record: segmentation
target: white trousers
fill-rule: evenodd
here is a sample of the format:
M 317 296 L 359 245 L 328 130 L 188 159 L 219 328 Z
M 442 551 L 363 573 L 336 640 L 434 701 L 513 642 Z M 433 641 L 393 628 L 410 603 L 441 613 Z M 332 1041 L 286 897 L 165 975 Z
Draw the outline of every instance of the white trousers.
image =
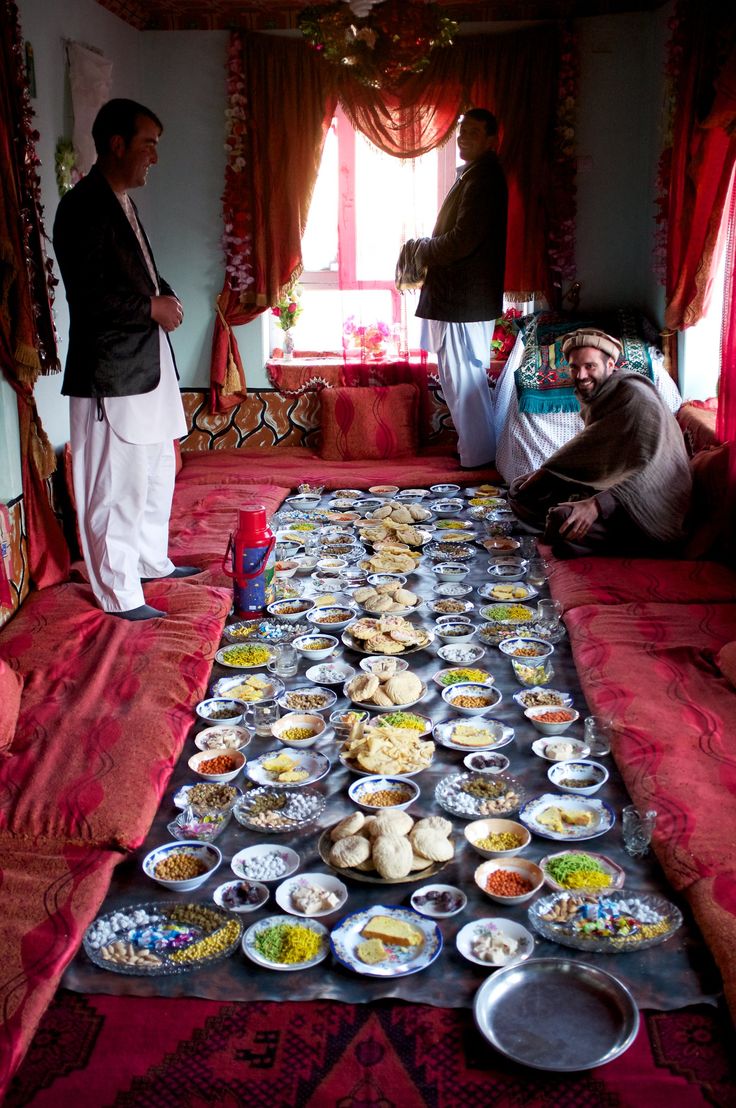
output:
M 70 417 L 73 481 L 83 554 L 93 591 L 101 608 L 109 612 L 130 610 L 145 603 L 140 577 L 164 577 L 175 568 L 168 556 L 168 531 L 175 476 L 175 454 L 172 440 L 150 444 L 131 444 L 120 438 L 105 419 L 98 421 L 96 400 L 71 397 Z
M 493 405 L 486 372 L 490 362 L 490 346 L 495 321 L 462 323 L 435 321 L 427 321 L 430 345 L 426 346 L 437 353 L 438 371 L 444 397 L 458 435 L 458 450 L 462 467 L 474 467 L 493 462 L 495 454 L 495 442 Z

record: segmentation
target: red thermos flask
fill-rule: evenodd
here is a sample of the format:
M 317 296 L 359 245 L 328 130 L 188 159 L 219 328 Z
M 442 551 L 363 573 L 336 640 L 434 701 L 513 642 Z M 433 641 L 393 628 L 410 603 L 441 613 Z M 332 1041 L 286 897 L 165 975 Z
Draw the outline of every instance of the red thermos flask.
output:
M 236 533 L 230 535 L 222 566 L 224 572 L 234 580 L 234 601 L 236 613 L 242 618 L 259 618 L 263 616 L 267 604 L 273 600 L 273 584 L 275 560 L 275 538 L 267 523 L 266 508 L 261 504 L 245 504 L 239 511 L 239 525 Z M 232 568 L 227 564 L 232 550 Z

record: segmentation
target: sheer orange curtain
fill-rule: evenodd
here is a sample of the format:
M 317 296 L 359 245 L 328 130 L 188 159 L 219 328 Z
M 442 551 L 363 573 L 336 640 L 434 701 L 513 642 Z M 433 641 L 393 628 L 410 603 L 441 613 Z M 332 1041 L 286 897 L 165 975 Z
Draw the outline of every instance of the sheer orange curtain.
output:
M 301 41 L 242 34 L 246 108 L 245 170 L 242 174 L 242 205 L 252 229 L 254 281 L 245 294 L 234 293 L 227 281 L 219 300 L 213 345 L 212 403 L 215 410 L 238 403 L 245 385 L 231 327 L 250 320 L 275 301 L 278 292 L 299 269 L 301 235 L 318 166 L 324 135 L 338 97 L 353 125 L 379 148 L 395 156 L 407 158 L 423 154 L 450 138 L 458 116 L 469 106 L 487 106 L 497 114 L 501 127 L 500 155 L 509 182 L 509 231 L 506 288 L 514 297 L 551 296 L 552 283 L 546 246 L 549 209 L 551 155 L 557 88 L 559 30 L 556 25 L 513 34 L 459 37 L 451 48 L 436 51 L 426 71 L 408 79 L 396 93 L 366 87 L 355 80 L 347 69 L 326 64 Z

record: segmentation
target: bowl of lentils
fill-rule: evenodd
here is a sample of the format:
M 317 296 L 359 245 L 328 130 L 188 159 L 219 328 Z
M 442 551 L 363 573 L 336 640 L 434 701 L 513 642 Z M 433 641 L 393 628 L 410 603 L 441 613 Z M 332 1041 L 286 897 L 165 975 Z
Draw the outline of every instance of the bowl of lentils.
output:
M 212 697 L 199 702 L 195 708 L 196 714 L 202 719 L 210 723 L 221 723 L 235 726 L 242 723 L 247 706 L 244 702 L 236 699 L 221 697 Z
M 480 716 L 498 706 L 502 699 L 502 693 L 495 687 L 480 683 L 466 682 L 445 687 L 442 691 L 442 698 L 450 708 L 462 715 L 469 716 Z

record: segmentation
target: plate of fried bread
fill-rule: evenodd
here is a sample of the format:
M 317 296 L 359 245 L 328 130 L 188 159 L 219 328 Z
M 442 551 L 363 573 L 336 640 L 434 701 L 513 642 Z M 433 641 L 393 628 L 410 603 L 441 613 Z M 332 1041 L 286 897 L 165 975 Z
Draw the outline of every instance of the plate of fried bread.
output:
M 418 608 L 422 603 L 422 598 L 417 594 L 403 587 L 399 581 L 389 581 L 375 586 L 371 585 L 362 585 L 353 591 L 353 599 L 361 608 L 364 612 L 371 616 L 390 614 L 405 616 Z
M 382 712 L 389 712 L 409 708 L 418 703 L 427 695 L 427 685 L 415 674 L 407 670 L 396 674 L 383 680 L 379 674 L 371 673 L 359 673 L 344 684 L 343 692 L 356 706 L 368 708 Z
M 360 569 L 367 573 L 411 574 L 416 571 L 420 560 L 420 554 L 401 544 L 394 543 L 390 546 L 382 548 L 369 557 L 359 562 Z
M 422 627 L 411 623 L 402 616 L 385 614 L 377 618 L 361 618 L 350 624 L 343 633 L 342 640 L 343 644 L 356 652 L 368 655 L 384 655 L 405 654 L 424 649 L 433 643 L 434 635 Z
M 608 832 L 614 825 L 616 816 L 612 808 L 604 801 L 590 797 L 545 793 L 528 801 L 519 811 L 519 820 L 531 831 L 541 837 L 557 841 L 582 841 L 600 836 Z
M 386 809 L 372 816 L 356 810 L 322 834 L 317 845 L 321 859 L 340 874 L 362 882 L 382 884 L 400 884 L 426 880 L 444 868 L 454 856 L 455 850 L 452 838 L 452 823 L 444 817 L 432 816 L 416 820 L 404 810 Z
M 342 746 L 339 757 L 342 764 L 355 773 L 366 775 L 381 774 L 413 776 L 428 768 L 431 764 L 435 749 L 433 740 L 423 740 L 420 732 L 415 729 L 376 722 L 358 723 L 352 728 L 349 736 Z
M 443 944 L 442 935 L 437 924 L 410 909 L 392 906 L 377 905 L 352 913 L 341 920 L 331 932 L 330 943 L 335 960 L 358 974 L 382 978 L 404 976 L 418 972 L 432 964 L 439 955 Z

